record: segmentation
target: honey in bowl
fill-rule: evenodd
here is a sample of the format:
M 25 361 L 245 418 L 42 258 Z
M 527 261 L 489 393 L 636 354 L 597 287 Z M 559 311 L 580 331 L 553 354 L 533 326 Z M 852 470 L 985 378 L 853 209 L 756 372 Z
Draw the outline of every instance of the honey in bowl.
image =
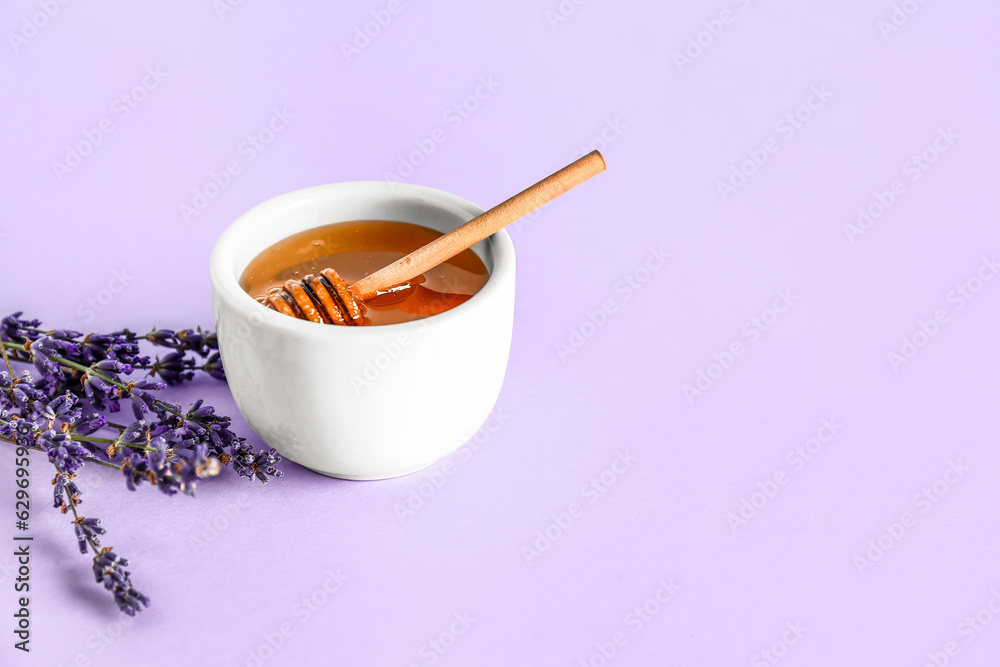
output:
M 331 268 L 350 284 L 388 265 L 440 236 L 440 232 L 412 223 L 377 220 L 364 220 L 329 224 L 292 235 L 265 249 L 248 264 L 240 279 L 240 285 L 251 296 L 264 304 L 272 290 L 281 289 L 287 280 L 300 280 L 309 275 L 319 275 L 325 269 Z M 461 304 L 481 289 L 488 279 L 488 272 L 482 260 L 471 250 L 465 250 L 409 282 L 409 288 L 385 293 L 365 301 L 366 317 L 372 325 L 401 323 L 437 314 Z

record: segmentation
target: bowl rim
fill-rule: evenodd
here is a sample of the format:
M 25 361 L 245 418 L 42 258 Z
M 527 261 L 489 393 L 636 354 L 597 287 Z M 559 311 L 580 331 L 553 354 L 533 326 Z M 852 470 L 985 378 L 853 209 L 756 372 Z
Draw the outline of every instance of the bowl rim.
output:
M 360 331 L 391 331 L 399 335 L 407 331 L 446 325 L 457 317 L 470 317 L 479 308 L 488 308 L 506 283 L 513 284 L 515 258 L 513 242 L 507 230 L 503 229 L 485 239 L 493 255 L 493 266 L 485 285 L 466 301 L 442 313 L 405 322 L 362 327 L 334 326 L 291 317 L 264 307 L 240 287 L 238 277 L 231 271 L 243 227 L 260 217 L 280 215 L 280 210 L 313 199 L 327 199 L 347 190 L 354 196 L 405 197 L 409 195 L 424 195 L 433 204 L 452 207 L 468 214 L 469 220 L 485 211 L 482 207 L 449 192 L 428 186 L 390 181 L 363 180 L 338 182 L 308 187 L 278 195 L 261 202 L 242 214 L 226 227 L 215 242 L 210 258 L 210 275 L 215 294 L 240 315 L 247 318 L 255 326 L 267 326 L 302 335 L 329 331 L 331 335 L 361 335 Z

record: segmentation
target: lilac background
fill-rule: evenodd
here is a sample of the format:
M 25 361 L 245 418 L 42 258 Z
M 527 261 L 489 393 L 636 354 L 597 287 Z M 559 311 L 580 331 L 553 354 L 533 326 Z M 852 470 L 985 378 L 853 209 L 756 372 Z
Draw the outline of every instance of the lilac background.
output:
M 207 264 L 214 238 L 240 213 L 275 194 L 326 182 L 384 178 L 438 127 L 446 138 L 405 180 L 440 187 L 488 207 L 592 147 L 603 148 L 610 170 L 512 230 L 519 262 L 517 318 L 509 371 L 496 413 L 501 424 L 431 471 L 381 483 L 329 480 L 287 463 L 285 478 L 264 488 L 227 476 L 202 485 L 197 500 L 136 492 L 102 469 L 85 478 L 85 510 L 105 519 L 110 544 L 133 561 L 133 579 L 154 605 L 131 623 L 92 580 L 66 518 L 51 510 L 46 475 L 34 477 L 33 643 L 29 659 L 3 644 L 1 664 L 71 665 L 210 665 L 431 665 L 428 644 L 467 611 L 475 621 L 433 664 L 458 665 L 769 665 L 766 648 L 784 665 L 925 665 L 932 658 L 965 667 L 993 664 L 1000 649 L 1000 619 L 984 611 L 975 632 L 966 624 L 998 591 L 997 314 L 1000 280 L 989 281 L 960 309 L 953 292 L 1000 249 L 996 200 L 998 129 L 996 2 L 901 2 L 916 14 L 885 35 L 892 2 L 587 2 L 557 23 L 558 0 L 493 3 L 400 1 L 401 10 L 361 52 L 347 58 L 340 47 L 389 2 L 244 2 L 222 15 L 212 1 L 68 3 L 25 43 L 10 42 L 45 2 L 13 0 L 0 9 L 3 134 L 0 239 L 3 313 L 21 308 L 51 324 L 89 329 L 212 326 Z M 115 128 L 72 172 L 58 178 L 52 166 L 107 117 Z M 906 190 L 868 230 L 850 240 L 844 228 L 897 179 Z M 716 184 L 772 137 L 778 151 L 726 199 Z M 189 222 L 179 210 L 231 159 L 241 172 Z M 909 362 L 894 369 L 887 358 L 940 309 L 948 320 Z M 787 457 L 831 417 L 843 428 L 801 469 Z M 295 116 L 251 162 L 239 145 L 267 125 L 275 107 Z M 916 182 L 904 164 L 935 141 L 940 127 L 959 136 Z M 792 306 L 755 341 L 743 324 L 769 307 L 780 289 L 796 295 Z M 167 75 L 125 119 L 113 104 L 158 66 Z M 729 22 L 691 63 L 679 68 L 674 58 L 726 9 Z M 582 486 L 609 469 L 619 450 L 636 460 L 596 499 Z M 681 589 L 636 631 L 632 609 L 654 599 L 664 578 Z M 205 394 L 225 413 L 236 414 L 226 387 L 204 381 L 177 396 L 186 402 Z M 792 135 L 778 123 L 809 100 L 812 86 L 831 94 Z M 958 461 L 967 469 L 936 503 L 913 500 Z M 476 91 L 481 76 L 498 84 L 459 125 L 448 110 Z M 13 611 L 12 557 L 0 556 L 0 609 Z M 879 537 L 892 548 L 861 573 L 857 561 Z M 736 340 L 744 350 L 721 375 L 709 365 Z M 718 376 L 702 396 L 684 397 L 701 370 Z M 523 554 L 546 528 L 557 538 L 535 559 Z M 744 499 L 763 505 L 743 526 L 730 523 Z M 583 513 L 565 530 L 549 526 L 575 502 Z M 644 272 L 651 247 L 671 253 L 662 269 Z M 600 328 L 583 323 L 609 299 L 614 310 Z M 396 511 L 423 488 L 423 505 L 402 520 Z M 322 585 L 337 568 L 349 579 L 329 597 Z M 898 540 L 883 533 L 908 512 L 914 518 Z M 619 631 L 624 641 L 609 661 L 599 652 Z M 592 335 L 565 359 L 575 329 Z M 107 293 L 117 270 L 128 280 L 120 294 Z M 779 473 L 772 498 L 752 495 Z M 632 294 L 620 281 L 627 275 L 646 281 Z M 301 599 L 323 599 L 305 619 Z

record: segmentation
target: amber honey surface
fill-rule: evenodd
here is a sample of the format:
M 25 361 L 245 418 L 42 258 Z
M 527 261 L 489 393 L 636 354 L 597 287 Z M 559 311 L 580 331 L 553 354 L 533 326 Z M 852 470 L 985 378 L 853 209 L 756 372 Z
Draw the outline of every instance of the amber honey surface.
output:
M 240 285 L 248 294 L 262 301 L 272 289 L 279 288 L 289 279 L 298 280 L 309 274 L 319 274 L 323 269 L 332 268 L 350 284 L 382 268 L 440 236 L 439 232 L 416 224 L 392 221 L 365 220 L 330 224 L 290 236 L 264 250 L 251 261 L 241 276 Z M 460 304 L 481 289 L 488 279 L 488 272 L 481 259 L 472 250 L 466 250 L 411 282 L 412 289 L 371 299 L 365 303 L 371 324 L 389 324 L 410 321 L 442 312 Z

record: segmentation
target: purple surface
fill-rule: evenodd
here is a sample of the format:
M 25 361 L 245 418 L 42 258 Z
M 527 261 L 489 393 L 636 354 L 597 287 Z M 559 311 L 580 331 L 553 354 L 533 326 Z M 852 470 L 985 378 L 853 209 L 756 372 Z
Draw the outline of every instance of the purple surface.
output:
M 490 206 L 592 147 L 603 148 L 610 170 L 512 230 L 519 263 L 517 319 L 509 370 L 492 431 L 427 473 L 382 482 L 354 483 L 324 478 L 288 463 L 285 477 L 265 488 L 227 475 L 202 485 L 197 499 L 167 498 L 147 487 L 131 495 L 114 473 L 90 472 L 83 510 L 104 518 L 110 544 L 133 561 L 133 579 L 154 605 L 133 622 L 118 613 L 76 549 L 67 518 L 50 509 L 44 476 L 35 477 L 32 653 L 23 657 L 7 631 L 0 664 L 61 665 L 523 665 L 989 665 L 1000 652 L 997 335 L 1000 280 L 982 280 L 1000 250 L 995 191 L 998 174 L 996 3 L 723 1 L 712 3 L 437 2 L 291 3 L 231 0 L 163 3 L 11 1 L 1 11 L 0 86 L 4 92 L 0 240 L 3 313 L 22 308 L 49 324 L 89 329 L 212 326 L 207 266 L 213 240 L 238 214 L 274 195 L 318 183 L 385 178 L 430 138 L 435 148 L 405 177 Z M 52 165 L 103 123 L 113 130 L 69 173 Z M 185 402 L 205 394 L 226 413 L 236 413 L 226 387 L 206 381 L 176 395 Z M 374 13 L 392 20 L 349 59 L 342 49 Z M 12 558 L 0 557 L 0 610 L 14 611 Z M 261 151 L 243 143 L 269 125 L 276 109 L 292 116 Z M 229 160 L 240 169 L 210 201 L 194 201 Z M 48 5 L 58 9 L 36 34 L 23 24 Z M 878 212 L 881 216 L 852 231 L 860 206 Z M 423 493 L 422 504 L 401 519 L 398 509 Z

